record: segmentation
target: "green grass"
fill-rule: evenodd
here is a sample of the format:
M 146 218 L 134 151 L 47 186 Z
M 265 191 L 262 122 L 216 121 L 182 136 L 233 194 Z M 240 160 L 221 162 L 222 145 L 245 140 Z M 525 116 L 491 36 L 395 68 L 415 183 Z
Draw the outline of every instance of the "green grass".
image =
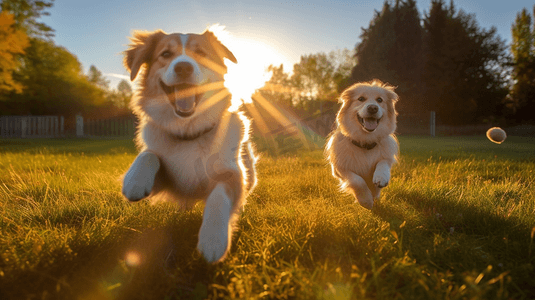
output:
M 193 299 L 216 298 L 274 299 L 535 299 L 535 247 L 534 243 L 535 223 L 535 139 L 511 137 L 502 145 L 492 144 L 483 137 L 457 137 L 437 138 L 401 136 L 401 162 L 394 168 L 391 182 L 371 212 L 354 203 L 351 196 L 340 193 L 320 150 L 293 150 L 279 156 L 264 150 L 258 166 L 259 185 L 251 196 L 238 224 L 230 254 L 223 263 L 208 265 L 195 250 L 201 219 L 202 205 L 191 211 L 180 211 L 173 204 L 149 205 L 146 201 L 130 204 L 121 197 L 119 178 L 133 160 L 136 152 L 132 141 L 123 140 L 0 140 L 0 299 Z M 137 253 L 141 263 L 135 266 L 127 258 L 129 253 Z

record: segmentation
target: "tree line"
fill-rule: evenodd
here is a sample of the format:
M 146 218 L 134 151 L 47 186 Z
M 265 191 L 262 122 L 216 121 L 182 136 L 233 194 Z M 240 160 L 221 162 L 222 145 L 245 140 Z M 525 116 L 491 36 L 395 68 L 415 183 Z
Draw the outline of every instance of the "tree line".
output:
M 421 16 L 414 0 L 385 1 L 381 10 L 376 12 L 368 27 L 361 29 L 361 41 L 356 44 L 353 54 L 341 61 L 333 58 L 333 54 L 320 53 L 302 56 L 300 62 L 294 65 L 292 73 L 285 73 L 282 66 L 271 66 L 272 77 L 261 92 L 269 99 L 292 110 L 307 114 L 319 113 L 318 107 L 332 107 L 339 93 L 353 83 L 378 78 L 397 87 L 397 92 L 402 100 L 398 104 L 398 110 L 405 115 L 428 115 L 429 111 L 435 111 L 442 124 L 460 125 L 484 122 L 515 124 L 535 121 L 533 114 L 535 107 L 535 29 L 530 15 L 526 9 L 519 13 L 512 26 L 512 41 L 510 47 L 496 34 L 496 28 L 484 29 L 479 26 L 474 15 L 457 8 L 452 0 L 449 4 L 442 0 L 432 0 L 429 10 Z M 285 85 L 287 89 L 279 89 L 279 85 Z M 310 83 L 313 88 L 306 88 Z
M 86 75 L 83 68 L 76 56 L 63 47 L 56 45 L 52 39 L 54 35 L 54 30 L 44 23 L 38 21 L 41 16 L 50 15 L 46 10 L 53 6 L 53 0 L 48 1 L 28 0 L 3 0 L 0 7 L 0 111 L 2 115 L 62 115 L 67 117 L 80 113 L 91 116 L 108 116 L 128 113 L 127 106 L 133 90 L 126 80 L 121 81 L 116 89 L 111 89 L 108 81 L 105 77 L 93 64 Z
M 360 40 L 351 51 L 347 49 L 301 56 L 300 62 L 293 66 L 292 72 L 285 71 L 283 65 L 269 67 L 272 77 L 259 92 L 267 99 L 286 107 L 303 117 L 337 109 L 337 98 L 341 91 L 356 82 L 378 78 L 395 86 L 402 100 L 398 104 L 398 110 L 404 115 L 416 115 L 436 111 L 440 122 L 446 124 L 469 124 L 481 122 L 514 124 L 527 122 L 534 123 L 535 91 L 535 7 L 532 15 L 526 8 L 519 12 L 511 27 L 512 40 L 509 46 L 497 35 L 496 28 L 485 29 L 479 26 L 475 16 L 457 8 L 453 1 L 431 0 L 430 10 L 421 15 L 414 0 L 386 0 L 381 10 L 376 11 L 368 26 L 361 29 Z M 95 66 L 90 66 L 86 75 L 76 56 L 53 42 L 54 30 L 39 20 L 53 4 L 53 0 L 3 0 L 0 5 L 0 111 L 2 115 L 30 114 L 34 115 L 53 114 L 71 115 L 79 113 L 104 116 L 127 113 L 127 107 L 132 91 L 129 83 L 123 79 L 116 88 L 110 88 L 109 82 Z

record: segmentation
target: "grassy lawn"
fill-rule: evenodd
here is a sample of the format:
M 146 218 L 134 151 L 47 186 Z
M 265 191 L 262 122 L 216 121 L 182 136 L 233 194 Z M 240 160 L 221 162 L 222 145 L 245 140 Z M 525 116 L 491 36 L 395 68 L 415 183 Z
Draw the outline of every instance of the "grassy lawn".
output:
M 503 145 L 492 144 L 484 137 L 424 137 L 400 136 L 401 162 L 394 167 L 391 182 L 371 212 L 354 203 L 351 196 L 340 193 L 320 150 L 295 150 L 276 157 L 264 150 L 258 166 L 259 183 L 239 221 L 230 254 L 223 263 L 208 265 L 195 250 L 202 217 L 202 204 L 191 211 L 180 211 L 173 204 L 150 205 L 144 201 L 130 205 L 120 194 L 120 177 L 137 155 L 133 142 L 128 140 L 0 140 L 0 299 L 193 299 L 216 298 L 269 299 L 535 299 L 535 138 L 509 137 Z

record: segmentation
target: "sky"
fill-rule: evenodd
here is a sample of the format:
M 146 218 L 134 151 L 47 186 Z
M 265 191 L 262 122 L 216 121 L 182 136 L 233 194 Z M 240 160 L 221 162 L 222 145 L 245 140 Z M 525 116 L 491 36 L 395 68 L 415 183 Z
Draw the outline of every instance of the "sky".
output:
M 344 49 L 353 49 L 359 41 L 362 28 L 367 28 L 375 13 L 382 8 L 384 0 L 342 1 L 314 0 L 310 1 L 270 1 L 266 0 L 242 1 L 225 0 L 213 1 L 202 0 L 192 1 L 91 0 L 55 0 L 49 16 L 42 17 L 42 21 L 55 30 L 54 41 L 78 57 L 86 73 L 91 65 L 95 65 L 110 81 L 110 87 L 115 88 L 122 78 L 128 78 L 128 73 L 122 65 L 122 52 L 126 49 L 133 31 L 161 29 L 169 33 L 201 33 L 211 25 L 218 24 L 228 31 L 227 47 L 235 54 L 239 65 L 261 73 L 268 64 L 283 65 L 286 72 L 291 71 L 293 64 L 299 62 L 301 55 Z M 507 43 L 511 42 L 511 26 L 518 12 L 524 8 L 533 13 L 533 0 L 455 0 L 456 8 L 474 14 L 481 28 L 497 27 L 498 35 Z M 421 15 L 428 11 L 431 0 L 416 0 Z

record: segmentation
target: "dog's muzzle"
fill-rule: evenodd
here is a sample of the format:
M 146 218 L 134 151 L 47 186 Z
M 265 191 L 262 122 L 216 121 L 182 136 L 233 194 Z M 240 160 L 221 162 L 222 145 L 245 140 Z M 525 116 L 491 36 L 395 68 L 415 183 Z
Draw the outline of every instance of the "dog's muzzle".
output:
M 369 132 L 373 132 L 378 126 L 381 119 L 373 117 L 364 117 L 364 118 L 357 114 L 357 118 L 359 122 L 365 131 Z
M 378 126 L 382 116 L 378 116 L 377 114 L 379 110 L 379 106 L 371 104 L 373 105 L 368 105 L 365 110 L 366 117 L 361 117 L 361 116 L 357 111 L 357 117 L 359 122 L 365 131 L 369 132 L 373 132 Z
M 171 104 L 174 108 L 176 114 L 182 117 L 188 117 L 192 115 L 195 111 L 195 109 L 200 99 L 200 94 L 197 93 L 197 85 L 186 83 L 182 83 L 171 86 L 166 85 L 161 79 L 160 84 L 162 88 L 166 94 Z

